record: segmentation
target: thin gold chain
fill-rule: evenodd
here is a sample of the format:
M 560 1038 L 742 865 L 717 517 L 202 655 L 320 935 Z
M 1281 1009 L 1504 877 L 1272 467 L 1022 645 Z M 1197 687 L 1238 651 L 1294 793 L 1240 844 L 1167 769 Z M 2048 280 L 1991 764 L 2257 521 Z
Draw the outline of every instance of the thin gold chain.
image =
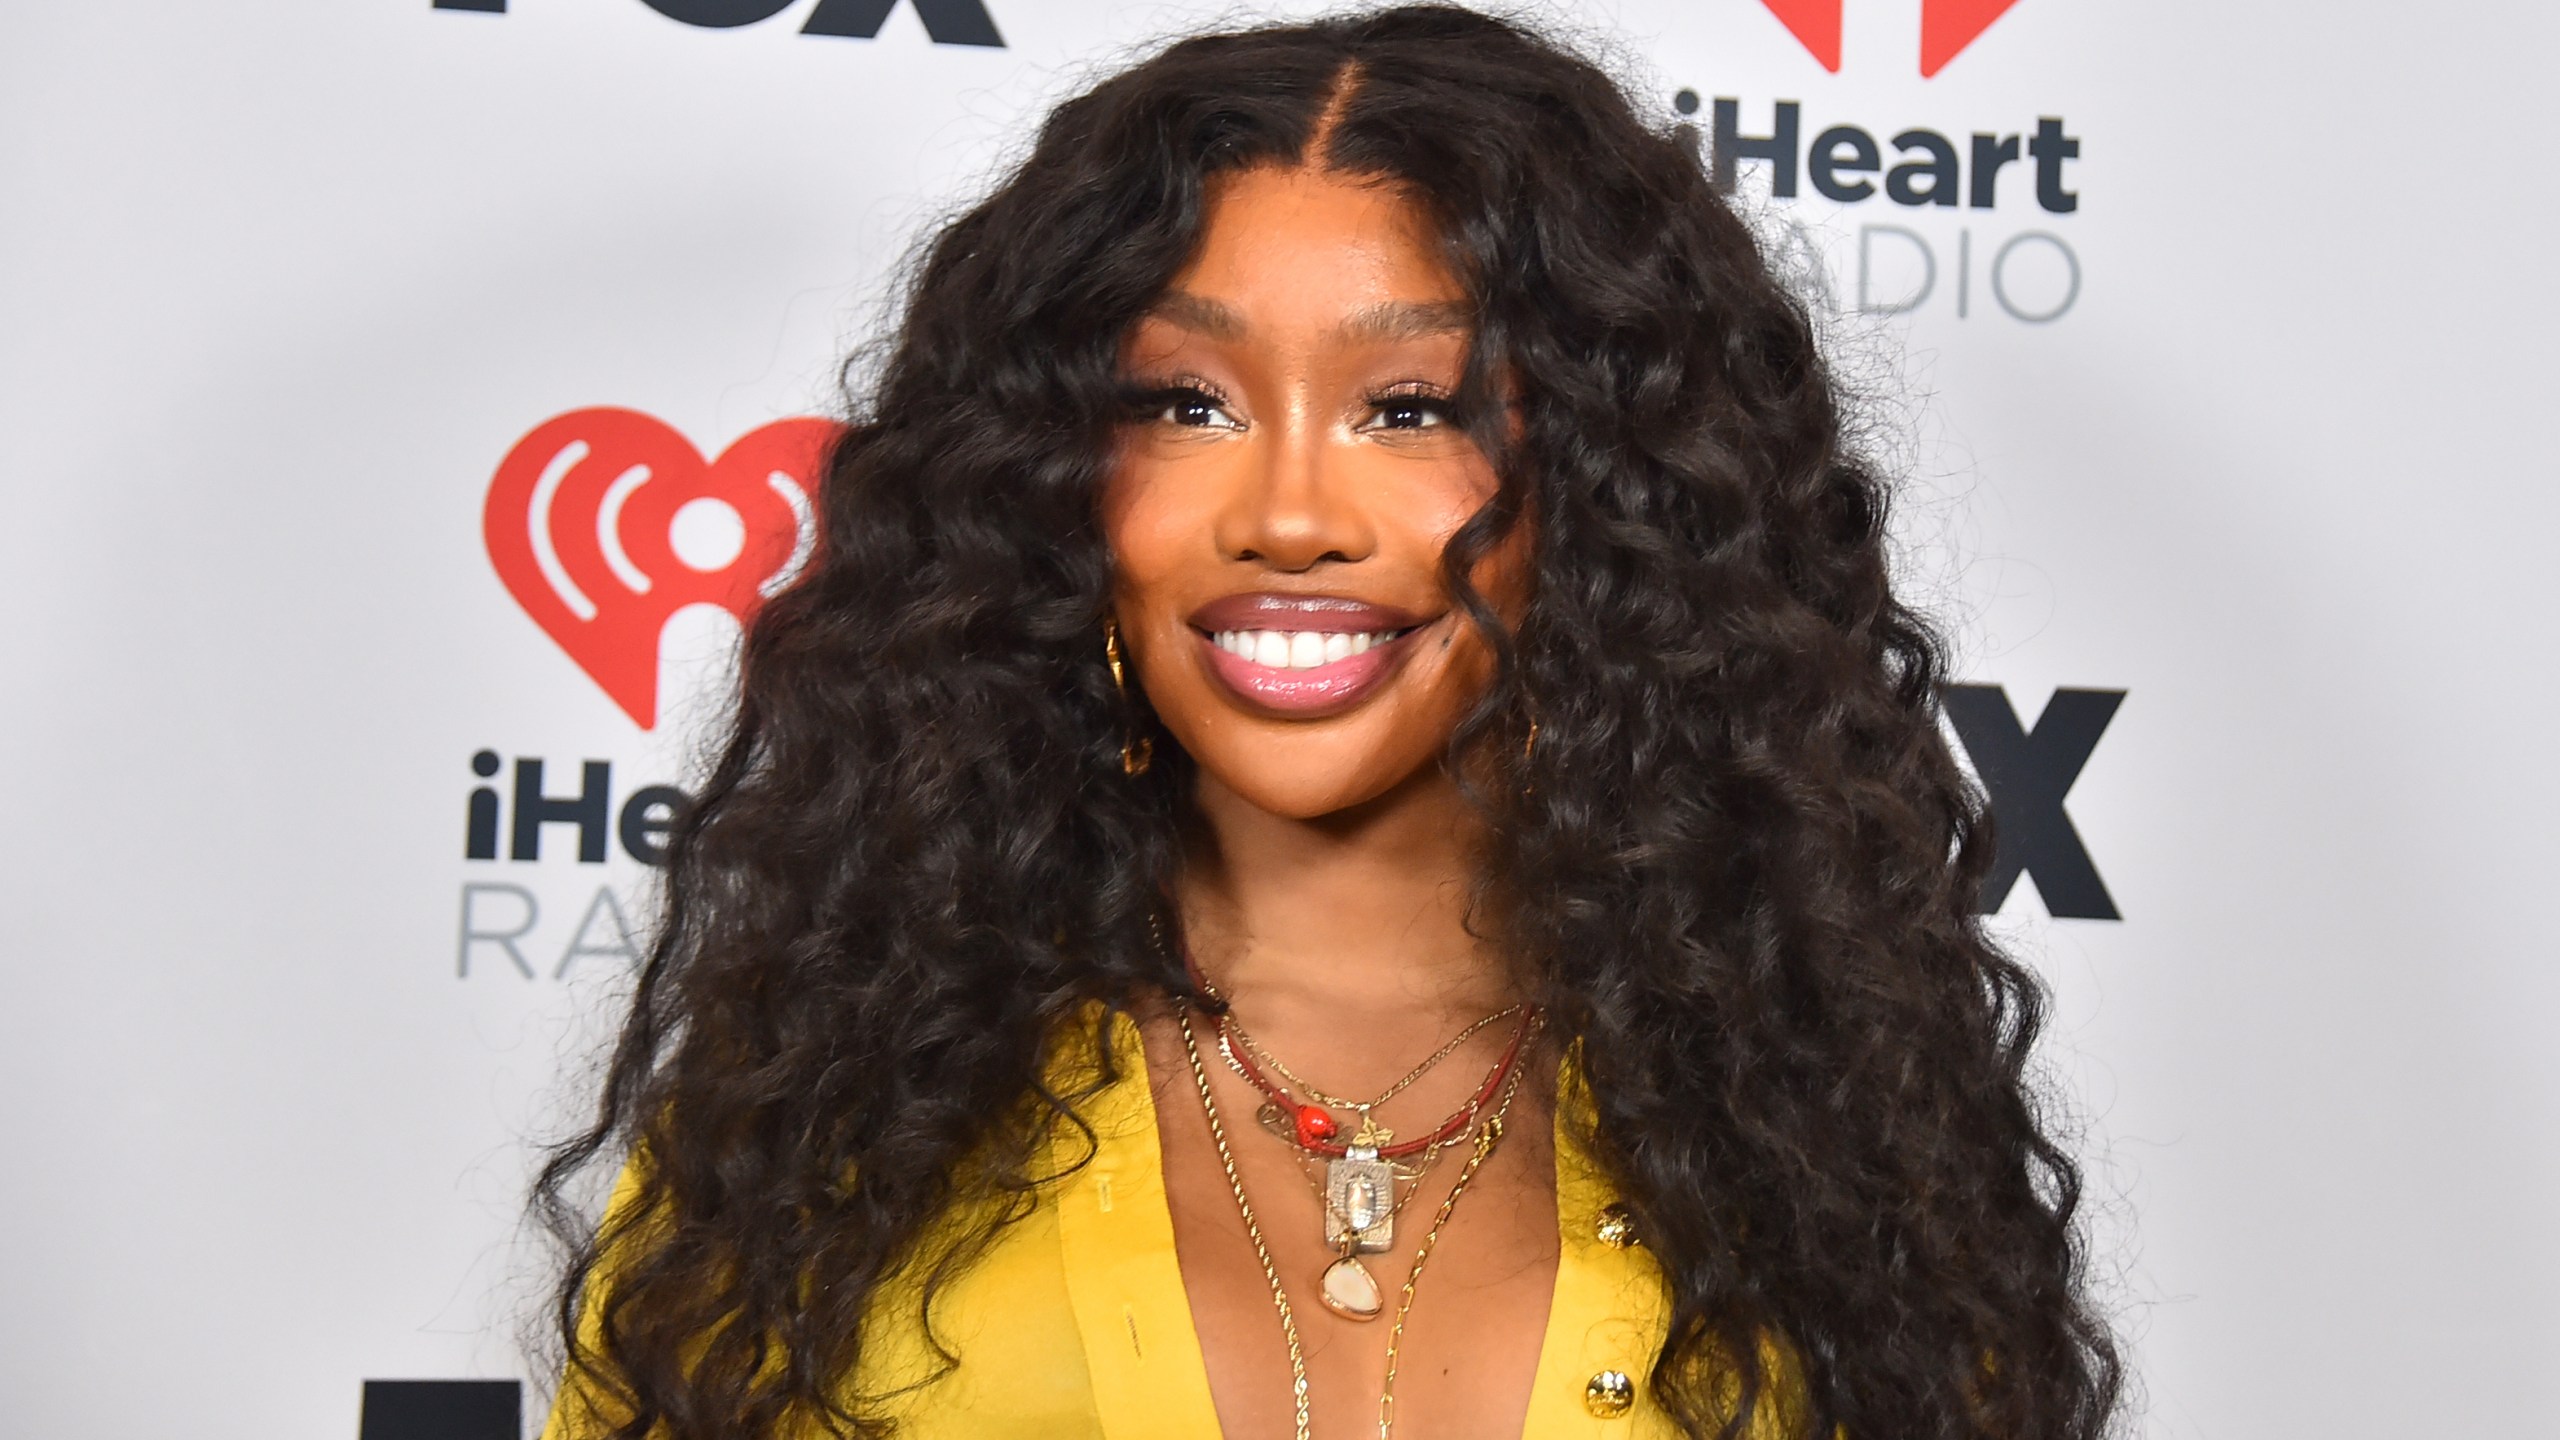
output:
M 1277 1102 L 1266 1098 L 1260 1117 L 1264 1130 L 1298 1149 L 1298 1159 L 1319 1171 L 1330 1157 L 1295 1146 L 1293 1122 Z M 1441 1152 L 1455 1147 L 1469 1139 L 1469 1133 L 1463 1130 L 1420 1153 L 1420 1158 L 1401 1157 L 1385 1161 L 1396 1170 L 1399 1181 L 1415 1181 L 1425 1174 Z M 1218 1037 L 1218 1051 L 1230 1072 L 1252 1084 L 1253 1078 L 1238 1058 L 1230 1042 L 1230 1034 L 1223 1032 Z
M 1279 1314 L 1290 1360 L 1296 1440 L 1311 1440 L 1310 1394 L 1301 1339 L 1294 1313 L 1233 1159 L 1204 1063 L 1186 1012 L 1177 1009 L 1176 1017 L 1216 1150 Z M 1475 1136 L 1472 1150 L 1447 1196 L 1442 1201 L 1407 1271 L 1388 1341 L 1384 1382 L 1379 1401 L 1379 1440 L 1391 1440 L 1400 1348 L 1419 1278 L 1457 1204 L 1502 1137 L 1504 1121 L 1519 1086 L 1517 1070 L 1506 1081 L 1500 1099 Z
M 1365 1106 L 1324 1095 L 1287 1070 L 1282 1062 L 1234 1022 L 1231 1011 L 1217 1034 L 1217 1050 L 1229 1070 L 1250 1083 L 1254 1080 L 1234 1051 L 1233 1042 L 1240 1041 L 1293 1084 L 1322 1104 L 1359 1111 L 1365 1118 L 1370 1108 L 1382 1103 L 1450 1055 L 1482 1029 L 1523 1009 L 1516 1004 L 1474 1022 L 1404 1078 Z M 1442 1153 L 1470 1139 L 1469 1131 L 1463 1130 L 1425 1151 L 1417 1161 L 1389 1160 L 1399 1183 L 1407 1187 L 1391 1201 L 1388 1219 L 1399 1219 Z M 1299 1160 L 1327 1215 L 1333 1216 L 1323 1158 L 1301 1150 Z M 1213 999 L 1223 998 L 1204 983 L 1203 987 Z
M 1280 1318 L 1291 1367 L 1296 1440 L 1311 1440 L 1309 1389 L 1301 1338 L 1287 1294 L 1247 1196 L 1225 1135 L 1210 1083 L 1185 1011 L 1177 1010 L 1176 1016 L 1216 1150 L 1250 1241 L 1262 1268 Z
M 1381 1093 L 1365 1103 L 1330 1095 L 1294 1073 L 1272 1051 L 1246 1031 L 1229 1012 L 1227 1027 L 1237 1040 L 1306 1098 L 1325 1107 L 1365 1113 L 1395 1097 L 1461 1048 L 1468 1040 L 1499 1021 L 1519 1013 L 1522 1007 L 1516 1004 L 1475 1021 Z
M 1507 1080 L 1501 1100 L 1476 1136 L 1473 1148 L 1447 1196 L 1443 1200 L 1413 1259 L 1402 1289 L 1387 1348 L 1385 1377 L 1379 1404 L 1379 1440 L 1391 1440 L 1400 1348 L 1419 1277 L 1458 1201 L 1501 1138 L 1504 1120 L 1518 1086 L 1519 1076 L 1516 1070 Z
M 1315 1181 L 1317 1194 L 1324 1194 L 1324 1168 L 1330 1157 L 1298 1145 L 1288 1114 L 1274 1098 L 1262 1101 L 1262 1130 L 1298 1151 L 1298 1162 Z M 1429 1174 L 1443 1152 L 1463 1144 L 1468 1134 L 1460 1130 L 1417 1156 L 1401 1156 L 1388 1162 L 1399 1184 L 1415 1184 Z M 1219 1037 L 1219 1055 L 1235 1077 L 1252 1085 L 1252 1081 L 1223 1032 Z M 1394 1208 L 1403 1213 L 1403 1202 L 1397 1201 Z

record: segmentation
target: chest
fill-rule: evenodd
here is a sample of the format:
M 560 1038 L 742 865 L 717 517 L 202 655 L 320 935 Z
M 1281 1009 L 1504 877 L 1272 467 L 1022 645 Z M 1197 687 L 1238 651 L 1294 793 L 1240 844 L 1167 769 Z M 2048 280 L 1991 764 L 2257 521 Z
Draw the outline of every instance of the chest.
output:
M 1382 1176 L 1395 1202 L 1381 1241 L 1346 1258 L 1339 1242 L 1343 1172 L 1364 1173 L 1313 1159 L 1252 1120 L 1260 1097 L 1230 1073 L 1164 1062 L 1167 1050 L 1182 1054 L 1181 1036 L 1149 1034 L 1150 1074 L 1169 1216 L 1183 1284 L 1222 1433 L 1230 1440 L 1286 1440 L 1295 1434 L 1295 1375 L 1303 1373 L 1314 1435 L 1376 1435 L 1388 1419 L 1398 1440 L 1521 1435 L 1550 1322 L 1560 1254 L 1552 1132 L 1542 1103 L 1514 1104 L 1481 1159 L 1464 1143 L 1405 1164 L 1411 1179 Z M 1353 1319 L 1323 1304 L 1328 1274 L 1357 1264 L 1382 1301 L 1376 1318 Z
M 941 1293 L 929 1332 L 910 1303 L 888 1304 L 869 1333 L 858 1390 L 879 1397 L 907 1440 L 1260 1440 L 1294 1433 L 1288 1360 L 1268 1282 L 1244 1228 L 1195 1094 L 1171 1088 L 1172 1073 L 1132 1065 L 1078 1108 L 1091 1132 L 1061 1131 L 1035 1205 Z M 1401 1440 L 1520 1435 L 1533 1440 L 1665 1440 L 1677 1432 L 1638 1382 L 1628 1403 L 1609 1403 L 1604 1377 L 1642 1377 L 1662 1343 L 1668 1311 L 1660 1275 L 1642 1250 L 1611 1243 L 1600 1219 L 1614 1195 L 1557 1126 L 1536 1115 L 1515 1123 L 1455 1210 L 1419 1280 L 1399 1360 L 1394 1434 Z M 1365 1326 L 1330 1320 L 1302 1332 L 1316 1437 L 1375 1436 L 1391 1313 Z M 1273 1196 L 1265 1244 L 1292 1300 L 1311 1293 L 1324 1251 L 1312 1185 L 1230 1143 L 1253 1200 Z M 1405 1276 L 1403 1246 L 1371 1260 L 1393 1302 Z M 1137 1026 L 1121 1019 L 1113 1044 L 1120 1055 L 1141 1054 Z M 1398 1234 L 1419 1241 L 1430 1221 L 1407 1211 Z M 1077 1093 L 1076 1076 L 1058 1077 L 1059 1090 Z M 942 1365 L 937 1342 L 959 1361 Z

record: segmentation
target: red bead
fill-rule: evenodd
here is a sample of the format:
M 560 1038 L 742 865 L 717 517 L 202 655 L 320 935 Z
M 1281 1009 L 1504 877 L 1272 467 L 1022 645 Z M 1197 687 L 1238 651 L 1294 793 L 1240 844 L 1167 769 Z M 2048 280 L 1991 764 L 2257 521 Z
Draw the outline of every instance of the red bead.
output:
M 1302 1105 L 1296 1108 L 1295 1121 L 1297 1140 L 1301 1147 L 1310 1148 L 1335 1138 L 1339 1132 L 1336 1122 L 1321 1108 L 1311 1105 Z

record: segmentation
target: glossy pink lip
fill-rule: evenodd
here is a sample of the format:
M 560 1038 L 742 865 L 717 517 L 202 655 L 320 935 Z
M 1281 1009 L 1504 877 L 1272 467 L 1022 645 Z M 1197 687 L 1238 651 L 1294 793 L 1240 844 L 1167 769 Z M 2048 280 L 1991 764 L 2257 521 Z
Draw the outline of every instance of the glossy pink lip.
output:
M 1421 618 L 1401 609 L 1343 597 L 1291 595 L 1265 592 L 1228 596 L 1203 607 L 1190 616 L 1211 673 L 1237 697 L 1257 709 L 1294 718 L 1323 718 L 1355 707 L 1386 680 L 1410 654 Z M 1270 668 L 1218 648 L 1213 636 L 1220 631 L 1360 633 L 1400 630 L 1405 633 L 1345 659 L 1310 669 Z
M 1422 623 L 1422 617 L 1401 608 L 1344 597 L 1263 592 L 1229 595 L 1199 608 L 1188 618 L 1194 628 L 1208 632 L 1245 630 L 1306 631 L 1352 633 L 1407 629 Z

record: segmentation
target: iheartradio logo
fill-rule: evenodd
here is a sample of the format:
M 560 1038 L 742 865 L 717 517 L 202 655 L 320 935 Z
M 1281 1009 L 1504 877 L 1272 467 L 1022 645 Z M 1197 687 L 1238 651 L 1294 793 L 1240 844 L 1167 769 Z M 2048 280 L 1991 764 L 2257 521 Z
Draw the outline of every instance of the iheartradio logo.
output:
M 789 582 L 808 561 L 816 539 L 811 499 L 837 425 L 815 418 L 789 418 L 753 430 L 708 461 L 681 433 L 646 413 L 610 407 L 575 410 L 547 421 L 522 438 L 499 465 L 486 496 L 483 520 L 485 547 L 500 579 L 525 612 L 644 730 L 656 724 L 660 637 L 669 618 L 687 606 L 712 603 L 744 621 L 757 603 Z
M 1971 44 L 2018 0 L 1920 0 L 1921 49 L 1919 70 L 1924 79 L 1933 77 Z M 1845 0 L 1761 0 L 1763 4 L 1826 70 L 1836 73 L 1841 69 Z

